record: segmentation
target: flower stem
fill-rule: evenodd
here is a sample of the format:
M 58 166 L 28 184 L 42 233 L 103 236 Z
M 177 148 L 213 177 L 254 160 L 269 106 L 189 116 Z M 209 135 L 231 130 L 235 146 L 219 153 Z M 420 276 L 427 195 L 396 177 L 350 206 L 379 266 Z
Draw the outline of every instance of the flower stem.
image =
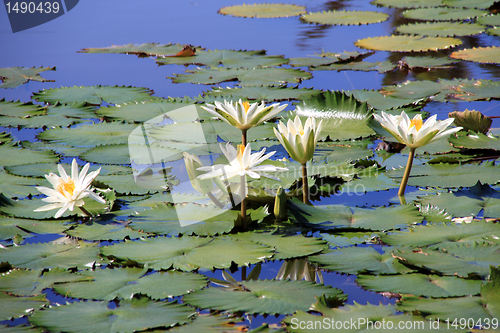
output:
M 82 207 L 84 206 L 81 206 L 79 207 L 82 212 L 87 216 L 85 217 L 92 217 L 92 214 L 89 212 L 84 208 Z
M 242 266 L 241 269 L 241 280 L 244 281 L 246 280 L 246 266 Z
M 241 207 L 241 211 L 242 227 L 243 231 L 247 231 L 246 214 L 246 194 L 245 187 L 246 185 L 245 180 L 246 182 L 245 176 L 240 176 L 241 182 L 240 189 Z
M 247 143 L 247 130 L 245 129 L 246 130 L 241 130 L 242 132 L 242 145 L 245 147 Z
M 301 168 L 302 170 L 302 174 L 303 200 L 304 203 L 309 204 L 309 191 L 307 175 L 307 170 L 306 163 L 304 163 Z
M 405 192 L 405 190 L 409 177 L 411 170 L 414 157 L 415 149 L 417 148 L 410 148 L 410 151 L 407 164 L 406 167 L 401 184 L 398 192 L 398 196 L 403 196 Z

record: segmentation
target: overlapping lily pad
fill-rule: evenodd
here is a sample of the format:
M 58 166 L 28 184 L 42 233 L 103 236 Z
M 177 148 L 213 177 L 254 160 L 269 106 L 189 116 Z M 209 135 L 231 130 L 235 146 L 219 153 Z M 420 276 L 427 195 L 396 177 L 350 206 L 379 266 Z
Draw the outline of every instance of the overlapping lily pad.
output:
M 134 230 L 127 228 L 125 224 L 118 223 L 114 224 L 111 223 L 107 224 L 93 223 L 90 225 L 81 225 L 73 229 L 66 231 L 66 234 L 76 238 L 88 240 L 92 241 L 101 240 L 122 240 L 126 238 L 131 239 L 135 239 L 147 236 L 147 234 Z
M 0 102 L 0 115 L 5 116 L 13 117 L 17 117 L 22 118 L 20 117 L 34 116 L 41 115 L 45 113 L 45 109 L 39 105 L 34 104 L 31 102 L 23 103 L 19 101 L 7 101 L 3 98 Z
M 495 26 L 500 26 L 500 15 L 497 14 L 495 15 L 484 16 L 477 19 L 477 22 L 484 25 Z
M 448 7 L 431 7 L 427 8 L 422 8 L 406 10 L 402 15 L 406 18 L 412 19 L 434 21 L 465 20 L 484 15 L 488 13 L 487 11 L 475 9 L 454 8 Z M 479 18 L 477 23 L 481 23 L 482 18 Z
M 484 27 L 482 25 L 473 23 L 445 22 L 428 22 L 424 23 L 417 23 L 400 26 L 395 30 L 398 32 L 404 34 L 409 34 L 425 36 L 438 36 L 443 37 L 466 36 L 474 35 L 482 33 L 484 31 Z
M 268 18 L 287 17 L 296 16 L 306 13 L 305 7 L 296 5 L 286 4 L 268 4 L 265 3 L 261 4 L 246 5 L 248 4 L 230 6 L 221 8 L 219 11 L 220 14 L 241 17 Z
M 458 148 L 477 149 L 489 149 L 500 150 L 500 139 L 497 137 L 491 137 L 481 133 L 469 133 L 467 134 L 459 135 L 456 137 L 450 137 L 449 140 L 452 144 L 454 146 Z
M 328 65 L 316 67 L 311 68 L 311 70 L 335 70 L 340 71 L 344 70 L 365 71 L 377 71 L 380 73 L 384 73 L 389 72 L 395 69 L 397 66 L 389 61 L 377 62 L 365 62 L 362 61 L 358 62 L 353 62 L 338 64 L 340 63 L 335 63 Z
M 87 53 L 114 53 L 135 54 L 141 56 L 171 56 L 176 54 L 182 50 L 183 45 L 179 44 L 168 44 L 148 43 L 143 44 L 137 44 L 117 45 L 113 45 L 109 47 L 97 48 L 85 48 L 78 52 Z
M 367 11 L 347 11 L 333 10 L 335 11 L 311 12 L 301 16 L 301 20 L 305 22 L 311 23 L 333 25 L 358 25 L 376 23 L 382 22 L 388 19 L 388 14 L 383 13 L 379 12 Z
M 398 66 L 402 66 L 412 70 L 421 69 L 447 69 L 452 67 L 451 65 L 456 62 L 448 58 L 444 58 L 424 57 L 423 56 L 419 57 L 415 57 L 407 56 L 409 57 L 404 57 L 398 62 Z
M 0 79 L 4 82 L 0 86 L 0 88 L 14 88 L 19 86 L 29 81 L 48 82 L 53 82 L 56 80 L 49 80 L 42 78 L 39 74 L 42 72 L 51 70 L 54 71 L 57 69 L 54 67 L 42 67 L 38 68 L 32 67 L 33 68 L 17 67 L 11 67 L 9 68 L 0 68 Z
M 491 63 L 496 64 L 500 63 L 500 47 L 490 46 L 492 47 L 482 47 L 462 50 L 453 52 L 450 57 L 457 59 L 465 60 L 470 61 L 482 63 Z
M 495 3 L 495 0 L 442 0 L 442 3 L 450 7 L 475 8 L 478 9 L 487 9 Z
M 28 297 L 20 297 L 11 295 L 1 292 L 0 295 L 0 320 L 7 320 L 16 317 L 20 317 L 24 316 L 29 313 L 35 309 L 39 310 L 38 309 L 48 304 L 49 302 L 45 297 L 45 295 L 32 296 Z
M 4 157 L 0 161 L 0 166 L 11 166 L 24 164 L 37 163 L 46 163 L 57 162 L 59 159 L 59 157 L 51 151 L 34 151 L 22 148 L 22 147 L 11 145 L 0 145 L 0 156 Z
M 377 91 L 361 90 L 352 90 L 344 92 L 348 95 L 352 96 L 361 102 L 365 102 L 372 107 L 376 109 L 386 111 L 390 109 L 399 108 L 405 106 L 411 105 L 415 105 L 422 101 L 425 98 L 412 98 L 408 96 L 404 97 L 396 97 L 388 96 Z
M 283 280 L 279 281 L 271 280 L 253 280 L 241 282 L 242 290 L 221 289 L 213 287 L 194 292 L 184 297 L 184 299 L 187 303 L 203 309 L 207 308 L 219 310 L 243 311 L 249 314 L 259 313 L 264 314 L 291 314 L 298 310 L 307 311 L 311 305 L 315 300 L 315 296 L 319 297 L 324 294 L 328 299 L 346 299 L 340 290 L 332 287 L 304 281 L 295 281 Z
M 223 98 L 236 100 L 239 99 L 260 100 L 271 101 L 280 101 L 297 99 L 301 99 L 305 97 L 318 94 L 321 91 L 307 88 L 289 87 L 285 85 L 281 85 L 279 86 L 246 87 L 238 88 L 215 88 L 209 91 L 204 92 L 204 95 L 211 96 L 217 96 Z
M 359 47 L 374 50 L 400 52 L 417 52 L 434 51 L 451 48 L 462 44 L 461 40 L 455 38 L 445 37 L 433 37 L 411 36 L 392 36 L 371 37 L 359 40 L 355 42 L 355 45 Z
M 29 235 L 29 232 L 32 232 L 40 234 L 49 233 L 61 233 L 70 227 L 69 225 L 63 225 L 65 221 L 53 220 L 44 221 L 27 219 L 23 219 L 4 216 L 0 216 L 0 239 L 11 239 L 19 235 L 25 237 Z
M 382 6 L 392 7 L 399 8 L 412 8 L 429 7 L 434 6 L 436 5 L 436 1 L 430 0 L 408 0 L 404 1 L 392 0 L 377 0 L 373 1 L 373 5 L 374 4 Z

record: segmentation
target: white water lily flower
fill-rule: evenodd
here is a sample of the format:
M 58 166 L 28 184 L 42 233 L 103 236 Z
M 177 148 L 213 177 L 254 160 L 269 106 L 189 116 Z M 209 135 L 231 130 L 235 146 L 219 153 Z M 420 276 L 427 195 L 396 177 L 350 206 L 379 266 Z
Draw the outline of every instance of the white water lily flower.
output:
M 289 169 L 283 168 L 272 165 L 258 165 L 260 164 L 274 154 L 276 152 L 271 152 L 265 155 L 265 147 L 262 151 L 252 154 L 251 153 L 251 147 L 249 142 L 245 147 L 239 144 L 237 149 L 233 147 L 230 143 L 227 143 L 225 148 L 221 145 L 221 149 L 228 160 L 230 164 L 219 164 L 212 166 L 199 167 L 197 170 L 210 171 L 197 177 L 203 179 L 219 177 L 223 180 L 227 180 L 235 176 L 248 176 L 255 179 L 258 179 L 262 176 L 280 181 L 279 179 L 266 173 L 269 172 L 285 171 Z
M 206 111 L 233 126 L 244 131 L 250 128 L 258 125 L 265 121 L 270 119 L 286 108 L 287 104 L 281 105 L 278 103 L 266 106 L 264 102 L 256 103 L 242 102 L 241 99 L 236 103 L 224 101 L 224 104 L 215 100 L 214 105 L 210 104 L 201 107 L 206 110 Z
M 447 127 L 453 123 L 454 118 L 449 118 L 445 120 L 441 121 L 436 120 L 437 115 L 433 115 L 423 123 L 421 114 L 417 114 L 413 119 L 409 119 L 408 115 L 403 111 L 400 116 L 396 116 L 382 112 L 382 116 L 374 114 L 375 119 L 400 143 L 404 144 L 413 149 L 426 145 L 441 138 L 446 137 L 461 130 L 463 127 L 459 127 L 447 129 Z
M 100 197 L 89 189 L 91 182 L 96 178 L 100 171 L 100 169 L 87 174 L 89 167 L 88 163 L 84 166 L 79 175 L 78 170 L 78 165 L 75 159 L 72 160 L 71 177 L 69 177 L 63 167 L 59 163 L 58 168 L 60 177 L 53 173 L 44 176 L 52 184 L 53 189 L 45 187 L 37 187 L 37 189 L 48 197 L 41 200 L 50 203 L 33 211 L 45 211 L 60 208 L 55 215 L 55 219 L 61 216 L 68 209 L 73 212 L 75 206 L 80 207 L 84 205 L 83 198 L 88 197 L 92 198 L 100 203 L 104 204 L 105 200 Z
M 287 151 L 292 159 L 302 164 L 304 164 L 311 159 L 312 159 L 322 126 L 322 119 L 316 127 L 316 119 L 311 117 L 307 119 L 303 126 L 299 116 L 297 115 L 293 121 L 289 118 L 287 125 L 280 121 L 278 125 L 278 130 L 274 129 L 275 135 L 283 146 Z

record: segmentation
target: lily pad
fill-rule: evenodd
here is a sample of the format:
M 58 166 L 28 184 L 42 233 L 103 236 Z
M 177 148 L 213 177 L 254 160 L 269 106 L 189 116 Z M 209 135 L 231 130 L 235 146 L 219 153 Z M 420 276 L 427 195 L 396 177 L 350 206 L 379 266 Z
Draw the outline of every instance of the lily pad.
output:
M 500 26 L 500 15 L 496 14 L 494 15 L 484 16 L 477 19 L 477 23 L 479 23 L 483 25 L 494 26 Z
M 398 274 L 411 272 L 412 270 L 404 266 L 395 258 L 391 255 L 391 249 L 387 248 L 382 255 L 372 247 L 359 247 L 352 246 L 339 249 L 326 251 L 322 254 L 311 256 L 307 259 L 311 262 L 318 265 L 322 268 L 333 271 L 337 271 L 348 274 L 355 274 L 363 272 L 373 274 Z
M 318 118 L 317 121 L 323 120 L 322 129 L 319 139 L 324 140 L 328 137 L 332 140 L 342 140 L 369 136 L 374 134 L 373 130 L 368 126 L 368 122 L 371 118 L 372 110 L 367 107 L 366 103 L 362 103 L 342 92 L 336 91 L 326 91 L 314 96 L 303 98 L 303 105 L 297 105 L 296 113 L 302 117 L 313 117 Z
M 456 61 L 451 60 L 448 58 L 421 57 L 415 57 L 407 56 L 409 57 L 404 57 L 399 61 L 398 66 L 403 66 L 403 68 L 407 68 L 412 70 L 419 69 L 447 69 L 452 67 L 451 65 L 455 63 Z
M 11 166 L 23 164 L 36 163 L 46 163 L 57 162 L 60 158 L 51 151 L 33 151 L 16 146 L 10 145 L 0 145 L 0 155 L 2 158 L 0 161 L 0 166 Z
M 405 25 L 400 26 L 396 28 L 396 31 L 403 34 L 410 34 L 424 36 L 437 36 L 444 37 L 465 36 L 469 36 L 479 34 L 484 32 L 484 26 L 478 24 L 472 23 L 450 22 L 426 22 L 424 23 L 417 23 Z
M 482 47 L 462 50 L 453 52 L 450 57 L 457 59 L 465 60 L 470 61 L 482 63 L 491 63 L 496 64 L 500 63 L 500 47 L 490 46 L 492 47 Z
M 359 47 L 374 50 L 400 52 L 417 52 L 434 51 L 451 48 L 462 44 L 462 41 L 456 38 L 444 37 L 433 37 L 411 36 L 392 36 L 371 37 L 359 40 L 355 42 L 355 45 Z
M 24 316 L 29 313 L 35 309 L 39 310 L 38 309 L 48 304 L 49 302 L 44 295 L 25 297 L 20 297 L 11 295 L 1 292 L 0 295 L 0 320 L 7 320 L 16 317 L 20 317 Z
M 92 241 L 103 240 L 122 240 L 126 238 L 135 239 L 146 236 L 148 235 L 131 229 L 126 227 L 126 225 L 118 223 L 114 224 L 107 224 L 93 223 L 90 225 L 84 224 L 77 227 L 73 229 L 66 231 L 66 234 L 78 238 Z
M 491 6 L 497 1 L 493 0 L 442 0 L 442 3 L 450 7 L 475 8 L 478 9 L 487 9 Z
M 60 233 L 69 228 L 69 225 L 64 225 L 64 223 L 68 221 L 51 220 L 45 221 L 26 219 L 22 219 L 4 216 L 0 216 L 0 239 L 12 239 L 17 235 L 24 236 L 22 237 L 28 236 L 30 232 L 41 234 L 52 233 L 50 234 Z
M 20 117 L 18 118 L 29 116 L 34 116 L 41 115 L 45 113 L 45 109 L 39 105 L 34 104 L 31 102 L 23 103 L 19 101 L 6 101 L 5 98 L 0 100 L 0 115 L 12 117 Z
M 405 106 L 411 105 L 415 105 L 422 101 L 423 98 L 419 98 L 397 97 L 387 96 L 377 91 L 361 90 L 352 90 L 344 92 L 349 96 L 352 96 L 356 99 L 361 102 L 365 102 L 372 107 L 376 109 L 386 111 L 390 109 L 399 108 Z
M 380 235 L 380 239 L 385 243 L 390 245 L 407 246 L 417 246 L 421 247 L 426 246 L 432 248 L 438 247 L 443 248 L 451 244 L 473 244 L 476 242 L 481 242 L 500 238 L 500 225 L 494 223 L 483 221 L 478 221 L 465 224 L 445 224 L 441 223 L 437 224 L 418 225 L 406 232 L 396 232 L 389 234 Z
M 314 67 L 310 69 L 314 71 L 317 70 L 335 70 L 340 71 L 344 70 L 365 71 L 377 71 L 380 73 L 384 73 L 389 72 L 395 69 L 397 65 L 395 65 L 389 61 L 377 62 L 367 62 L 362 61 L 358 62 L 340 63 L 335 63 L 325 66 Z
M 338 144 L 334 144 L 330 142 L 320 142 L 316 147 L 315 154 L 313 158 L 313 162 L 317 162 L 325 160 L 327 163 L 336 162 L 334 161 L 340 162 L 348 160 L 355 161 L 360 159 L 364 159 L 373 156 L 373 152 L 367 148 L 366 142 L 371 142 L 367 140 L 361 141 L 355 141 L 339 142 Z
M 291 314 L 298 310 L 307 311 L 311 305 L 315 300 L 315 296 L 320 296 L 324 294 L 328 298 L 345 299 L 345 295 L 338 289 L 310 282 L 283 280 L 279 281 L 271 280 L 241 281 L 241 290 L 235 289 L 224 289 L 212 287 L 199 291 L 194 292 L 184 297 L 184 301 L 197 307 L 204 309 L 229 310 L 233 312 L 240 311 L 250 314 L 258 313 L 263 314 Z
M 466 20 L 481 16 L 482 16 L 488 13 L 487 11 L 474 9 L 455 8 L 445 7 L 431 7 L 429 8 L 422 8 L 406 10 L 402 15 L 406 18 L 412 19 L 432 21 L 445 21 L 462 20 Z M 482 18 L 478 18 L 478 23 L 481 23 Z
M 218 12 L 221 14 L 239 17 L 268 18 L 287 17 L 291 17 L 300 15 L 306 13 L 306 8 L 302 6 L 293 5 L 289 4 L 267 4 L 260 4 L 246 5 L 248 4 L 230 6 L 221 8 Z
M 188 65 L 192 64 L 199 65 L 203 65 L 214 68 L 222 65 L 226 68 L 253 68 L 277 66 L 285 64 L 289 61 L 282 56 L 267 56 L 265 50 L 254 51 L 240 50 L 209 50 L 196 52 L 196 55 L 188 57 L 165 57 L 156 59 L 159 65 L 177 64 L 180 65 Z
M 389 7 L 402 8 L 414 8 L 427 7 L 431 7 L 436 5 L 436 1 L 430 0 L 407 0 L 403 1 L 393 0 L 376 0 L 372 2 L 372 3 L 377 5 Z
M 31 194 L 39 194 L 38 190 L 36 190 L 35 185 L 40 185 L 41 181 L 38 179 L 23 177 L 16 176 L 9 173 L 2 169 L 0 169 L 0 192 L 9 197 L 23 197 L 27 196 Z
M 203 69 L 187 70 L 187 74 L 174 74 L 176 77 L 170 77 L 174 83 L 186 83 L 209 84 L 214 84 L 229 81 L 239 81 L 239 85 L 244 86 L 255 86 L 279 84 L 288 82 L 297 83 L 311 78 L 312 74 L 297 69 L 281 68 L 264 68 L 242 69 L 211 68 L 209 69 Z
M 211 96 L 215 96 L 227 99 L 234 99 L 232 100 L 242 99 L 271 101 L 279 101 L 299 99 L 320 93 L 321 91 L 307 88 L 289 87 L 285 85 L 281 85 L 279 86 L 246 87 L 238 88 L 213 88 L 212 90 L 204 92 L 204 95 Z
M 448 117 L 454 118 L 454 125 L 463 127 L 464 130 L 472 131 L 478 133 L 487 134 L 491 126 L 492 122 L 491 118 L 484 115 L 478 111 L 465 109 L 467 110 L 461 112 L 457 111 L 452 112 L 448 114 Z
M 237 318 L 232 316 L 228 316 L 224 314 L 218 315 L 202 314 L 198 313 L 198 315 L 192 318 L 195 319 L 186 325 L 178 326 L 175 327 L 170 330 L 173 333 L 196 333 L 200 332 L 219 333 L 240 333 L 242 329 L 242 326 L 234 324 L 244 320 L 241 318 Z M 248 332 L 252 333 L 251 331 Z
M 201 268 L 210 269 L 219 268 L 221 269 L 230 268 L 232 261 L 238 265 L 245 265 L 257 263 L 264 259 L 272 256 L 272 250 L 267 247 L 261 246 L 249 241 L 237 241 L 229 237 L 208 238 L 188 237 L 176 238 L 158 237 L 136 242 L 131 241 L 110 246 L 101 247 L 102 253 L 107 256 L 111 255 L 120 258 L 133 260 L 143 264 L 148 264 L 150 268 L 157 269 L 168 269 L 173 268 L 187 271 L 191 271 Z
M 311 23 L 331 25 L 358 25 L 376 23 L 382 22 L 386 20 L 390 16 L 387 14 L 379 12 L 367 11 L 346 11 L 332 10 L 334 11 L 311 12 L 301 16 L 301 21 Z
M 359 285 L 366 289 L 381 292 L 390 292 L 402 294 L 409 294 L 417 296 L 431 297 L 435 298 L 440 297 L 453 297 L 479 294 L 483 281 L 479 280 L 467 280 L 456 277 L 448 276 L 429 275 L 421 274 L 406 274 L 402 275 L 375 276 L 361 275 L 356 280 Z
M 29 128 L 37 128 L 46 127 L 50 128 L 57 127 L 68 127 L 76 123 L 82 122 L 83 121 L 75 118 L 69 118 L 62 116 L 52 116 L 38 116 L 22 118 L 12 117 L 0 117 L 0 126 L 8 127 Z
M 500 218 L 500 193 L 487 185 L 478 183 L 469 189 L 462 189 L 454 192 L 422 197 L 418 201 L 425 205 L 426 204 L 431 204 L 447 211 L 449 213 L 455 216 L 460 217 L 476 216 L 482 211 L 484 217 Z
M 461 135 L 461 133 L 455 137 L 450 137 L 449 140 L 453 146 L 458 148 L 475 149 L 489 149 L 500 150 L 500 139 L 497 137 L 491 137 L 481 133 L 470 133 Z
M 68 304 L 63 306 L 54 306 L 49 309 L 43 311 L 39 311 L 34 315 L 30 317 L 30 322 L 35 325 L 42 327 L 50 331 L 59 331 L 85 333 L 90 332 L 133 332 L 150 328 L 161 327 L 170 327 L 183 324 L 189 321 L 189 317 L 195 313 L 192 308 L 176 303 L 156 302 L 144 297 L 140 299 L 122 300 L 119 306 L 113 309 L 108 308 L 108 302 L 100 301 L 77 302 Z M 78 312 L 77 318 L 73 315 Z
M 142 57 L 150 56 L 154 56 L 175 55 L 183 49 L 183 45 L 179 44 L 168 44 L 148 43 L 143 44 L 131 44 L 116 46 L 118 45 L 113 45 L 109 47 L 97 48 L 85 48 L 77 52 L 86 53 L 116 53 L 131 54 L 135 54 Z
M 153 99 L 150 95 L 154 92 L 145 88 L 118 86 L 102 86 L 98 85 L 96 86 L 64 87 L 45 90 L 33 94 L 33 98 L 38 101 L 53 104 L 59 102 L 64 104 L 79 103 L 85 102 L 92 105 L 100 105 L 103 101 L 114 104 L 121 104 L 134 101 L 140 102 Z
M 93 271 L 84 271 L 80 273 L 87 277 L 86 282 L 59 283 L 54 286 L 54 290 L 59 293 L 68 297 L 99 300 L 113 300 L 117 298 L 126 299 L 132 299 L 135 294 L 140 294 L 145 295 L 157 300 L 183 295 L 207 286 L 208 282 L 207 278 L 203 275 L 192 273 L 185 273 L 172 271 L 168 272 L 158 272 L 147 275 L 147 268 L 124 267 L 126 268 L 100 269 Z
M 37 270 L 37 271 L 21 269 L 14 269 L 0 276 L 1 285 L 0 287 L 0 291 L 6 292 L 20 296 L 33 296 L 42 294 L 43 289 L 52 287 L 55 283 L 72 282 L 82 280 L 88 280 L 85 275 L 72 273 L 62 268 L 57 267 L 49 270 Z
M 150 160 L 150 152 L 152 152 L 153 156 L 161 156 L 165 162 L 180 159 L 182 158 L 182 152 L 175 149 L 153 146 L 148 147 L 140 145 L 133 145 L 122 144 L 118 145 L 106 145 L 93 148 L 87 151 L 80 156 L 82 159 L 90 162 L 108 164 L 129 164 L 135 160 L 136 158 L 137 162 L 146 161 L 150 161 L 150 163 L 155 163 L 155 160 Z M 134 153 L 132 160 L 130 154 L 131 149 Z
M 11 67 L 9 68 L 0 68 L 0 78 L 3 82 L 0 86 L 0 88 L 14 88 L 19 86 L 29 81 L 48 82 L 53 82 L 56 80 L 49 80 L 42 78 L 39 74 L 42 72 L 50 70 L 54 71 L 57 69 L 54 67 L 42 67 L 38 68 L 32 67 L 33 68 L 17 67 Z

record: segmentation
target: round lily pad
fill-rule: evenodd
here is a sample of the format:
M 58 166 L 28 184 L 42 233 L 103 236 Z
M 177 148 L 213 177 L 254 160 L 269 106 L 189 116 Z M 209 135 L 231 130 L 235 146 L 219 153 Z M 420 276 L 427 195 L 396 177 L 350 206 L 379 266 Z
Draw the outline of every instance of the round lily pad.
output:
M 495 14 L 497 15 L 484 16 L 477 19 L 477 23 L 479 23 L 483 25 L 494 26 L 500 26 L 500 16 L 499 14 Z
M 484 15 L 488 13 L 487 11 L 474 9 L 455 8 L 443 7 L 431 7 L 429 8 L 425 8 L 411 9 L 407 10 L 402 14 L 405 18 L 421 20 L 434 21 L 446 21 L 461 20 L 465 20 Z M 478 23 L 485 24 L 481 22 L 482 18 L 478 18 Z
M 306 14 L 301 16 L 301 20 L 305 22 L 312 23 L 332 25 L 358 25 L 376 23 L 386 21 L 389 15 L 384 13 L 369 11 L 324 11 L 322 12 L 315 12 Z
M 475 35 L 484 32 L 485 27 L 479 24 L 472 23 L 450 22 L 426 22 L 424 23 L 417 23 L 400 26 L 396 28 L 396 31 L 403 34 L 411 34 L 423 36 L 438 36 L 442 37 L 465 36 Z
M 219 10 L 219 14 L 228 15 L 239 17 L 267 18 L 287 17 L 296 16 L 306 13 L 306 8 L 302 6 L 293 5 L 289 4 L 255 4 L 251 5 L 243 4 L 244 5 L 239 5 L 224 7 Z
M 497 1 L 495 0 L 442 0 L 442 3 L 447 6 L 452 7 L 473 8 L 483 9 L 487 9 L 491 6 Z
M 456 51 L 451 54 L 450 57 L 458 59 L 476 62 L 483 63 L 500 64 L 500 47 L 492 46 L 490 47 L 481 47 Z
M 403 1 L 399 0 L 376 0 L 372 2 L 372 3 L 377 5 L 389 7 L 402 8 L 412 8 L 431 7 L 436 5 L 436 1 L 434 0 L 407 0 Z
M 451 48 L 462 44 L 462 41 L 456 38 L 411 36 L 392 36 L 371 37 L 359 40 L 355 42 L 355 45 L 362 48 L 384 51 L 403 52 L 415 52 L 434 51 Z

